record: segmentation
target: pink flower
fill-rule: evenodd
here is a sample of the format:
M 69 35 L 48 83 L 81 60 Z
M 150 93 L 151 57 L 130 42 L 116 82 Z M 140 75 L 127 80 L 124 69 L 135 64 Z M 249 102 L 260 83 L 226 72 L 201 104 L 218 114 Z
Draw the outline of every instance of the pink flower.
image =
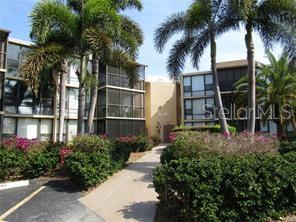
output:
M 175 134 L 171 132 L 169 136 L 169 141 L 172 142 L 176 140 L 177 138 Z
M 224 132 L 223 135 L 225 138 L 229 138 L 230 137 L 230 133 L 228 132 Z

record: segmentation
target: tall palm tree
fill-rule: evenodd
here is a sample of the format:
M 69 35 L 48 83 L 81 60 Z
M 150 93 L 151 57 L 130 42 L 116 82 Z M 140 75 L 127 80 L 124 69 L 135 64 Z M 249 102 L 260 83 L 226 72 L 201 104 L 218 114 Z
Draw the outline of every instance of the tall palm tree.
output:
M 240 20 L 245 27 L 246 33 L 245 38 L 245 42 L 247 50 L 249 86 L 248 91 L 248 111 L 249 115 L 248 122 L 248 130 L 253 134 L 255 130 L 256 106 L 256 79 L 255 54 L 255 50 L 253 38 L 253 32 L 256 31 L 260 34 L 264 44 L 267 49 L 271 47 L 273 43 L 279 41 L 281 38 L 279 28 L 279 26 L 284 25 L 288 27 L 295 23 L 295 18 L 293 18 L 295 14 L 295 0 L 230 0 L 234 14 L 236 14 L 236 19 Z
M 133 86 L 135 81 L 137 80 L 138 72 L 137 66 L 134 61 L 136 57 L 139 46 L 143 43 L 143 34 L 141 29 L 139 25 L 128 17 L 123 15 L 119 14 L 120 18 L 120 26 L 115 34 L 111 33 L 107 30 L 100 29 L 100 31 L 96 30 L 88 35 L 87 34 L 87 39 L 90 43 L 92 50 L 93 54 L 92 65 L 92 81 L 90 93 L 90 99 L 88 116 L 86 129 L 86 133 L 91 133 L 93 125 L 93 121 L 94 117 L 95 109 L 97 102 L 98 80 L 98 68 L 99 60 L 105 61 L 103 62 L 107 64 L 121 63 L 114 65 L 120 66 L 126 69 L 128 75 L 130 80 L 131 86 Z M 140 1 L 114 1 L 114 7 L 118 13 L 128 8 L 136 8 L 137 10 L 141 10 L 142 6 Z M 114 56 L 118 50 L 121 52 L 121 56 L 118 57 Z M 100 27 L 96 27 L 97 30 Z M 100 36 L 98 39 L 98 35 Z
M 219 86 L 216 64 L 216 37 L 232 29 L 238 28 L 238 24 L 232 19 L 232 13 L 229 9 L 227 0 L 195 0 L 185 12 L 181 12 L 168 17 L 166 21 L 162 23 L 156 31 L 154 40 L 157 51 L 162 52 L 167 41 L 174 35 L 178 33 L 183 33 L 182 37 L 174 44 L 167 62 L 167 69 L 172 80 L 178 80 L 183 69 L 186 58 L 190 56 L 194 67 L 198 69 L 199 61 L 206 47 L 210 44 L 211 52 L 211 65 L 214 87 L 215 99 L 219 112 L 219 119 L 222 133 L 229 134 L 228 128 L 224 112 Z
M 290 66 L 288 56 L 287 54 L 282 55 L 279 59 L 276 59 L 274 55 L 268 52 L 267 54 L 268 58 L 270 64 L 259 67 L 259 72 L 256 76 L 256 89 L 257 93 L 256 97 L 257 105 L 260 105 L 266 113 L 261 116 L 264 123 L 273 115 L 277 118 L 272 118 L 277 127 L 277 134 L 280 139 L 286 139 L 286 133 L 285 129 L 288 124 L 293 122 L 294 118 L 293 117 L 292 112 L 294 108 L 294 102 L 296 98 L 296 72 L 291 69 Z M 247 105 L 242 103 L 247 96 L 248 82 L 247 76 L 245 76 L 236 83 L 235 84 L 235 89 L 239 92 L 236 99 L 239 105 Z
M 34 92 L 38 91 L 40 84 L 39 74 L 45 70 L 52 69 L 52 76 L 55 81 L 55 91 L 59 90 L 59 122 L 58 135 L 59 133 L 58 141 L 63 141 L 64 117 L 65 113 L 66 93 L 67 64 L 70 58 L 72 51 L 72 46 L 67 44 L 61 45 L 51 41 L 44 41 L 35 36 L 36 41 L 43 42 L 42 44 L 38 44 L 32 48 L 32 49 L 28 54 L 24 63 L 22 66 L 22 73 L 21 75 L 24 79 L 25 83 L 31 87 Z M 54 120 L 56 125 L 56 104 L 54 104 L 54 114 L 55 118 Z M 59 75 L 60 80 L 58 83 L 57 79 Z M 55 134 L 53 138 L 56 138 Z
M 52 43 L 61 47 L 66 44 L 65 55 L 76 58 L 80 61 L 79 67 L 77 71 L 79 82 L 79 96 L 78 119 L 77 130 L 78 134 L 84 134 L 85 96 L 86 83 L 88 79 L 87 66 L 90 56 L 94 51 L 100 59 L 104 58 L 105 62 L 109 61 L 114 50 L 119 51 L 131 60 L 135 58 L 130 55 L 128 50 L 131 48 L 131 42 L 118 41 L 118 44 L 110 44 L 119 31 L 121 26 L 122 17 L 118 14 L 118 9 L 133 5 L 138 6 L 138 1 L 125 1 L 103 0 L 70 0 L 65 4 L 55 0 L 44 0 L 37 3 L 33 10 L 31 15 L 32 29 L 32 37 L 36 39 L 44 45 Z M 60 111 L 60 122 L 65 111 Z M 67 80 L 65 78 L 60 80 L 61 84 Z M 125 64 L 130 63 L 130 61 L 120 61 Z M 61 91 L 60 96 L 64 97 L 64 91 Z M 36 79 L 31 78 L 30 80 L 36 83 Z M 67 63 L 63 62 L 64 66 L 65 67 Z M 63 106 L 59 107 L 64 110 Z M 62 73 L 66 73 L 64 69 Z M 38 73 L 34 72 L 35 76 Z M 61 75 L 61 78 L 66 76 Z

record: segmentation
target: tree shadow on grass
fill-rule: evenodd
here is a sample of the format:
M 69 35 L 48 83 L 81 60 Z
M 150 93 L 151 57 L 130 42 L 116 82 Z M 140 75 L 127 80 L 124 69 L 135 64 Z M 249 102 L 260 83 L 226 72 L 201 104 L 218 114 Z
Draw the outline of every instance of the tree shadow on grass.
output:
M 127 219 L 132 219 L 137 221 L 146 222 L 153 222 L 154 220 L 156 209 L 156 204 L 159 202 L 155 201 L 147 201 L 145 202 L 136 202 L 124 207 L 124 209 L 117 211 L 122 213 L 124 218 Z

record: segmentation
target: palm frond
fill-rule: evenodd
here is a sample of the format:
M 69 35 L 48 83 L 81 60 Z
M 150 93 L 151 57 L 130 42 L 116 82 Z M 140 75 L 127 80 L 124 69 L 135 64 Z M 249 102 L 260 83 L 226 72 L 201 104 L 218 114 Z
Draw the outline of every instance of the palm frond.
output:
M 51 0 L 42 0 L 35 5 L 30 16 L 29 16 L 31 24 L 32 29 L 30 34 L 32 39 L 40 43 L 45 43 L 51 35 L 56 34 L 67 36 L 69 39 L 73 34 L 73 30 L 76 30 L 77 17 L 71 13 L 71 11 L 68 7 L 57 1 Z
M 183 12 L 181 12 L 173 15 L 167 18 L 164 22 L 160 24 L 159 28 L 155 31 L 154 36 L 154 45 L 157 51 L 161 53 L 162 53 L 163 50 L 166 44 L 171 37 L 176 33 L 184 31 L 185 27 L 185 18 L 186 14 Z
M 169 56 L 167 62 L 167 69 L 171 79 L 175 81 L 178 81 L 182 72 L 187 57 L 190 55 L 195 38 L 191 36 L 183 36 L 180 40 L 176 41 L 171 50 L 170 51 Z
M 109 33 L 113 33 L 116 32 L 120 25 L 120 17 L 116 10 L 113 6 L 111 1 L 109 0 L 87 0 L 83 7 L 83 24 L 86 28 L 95 26 Z
M 113 3 L 118 10 L 123 10 L 131 8 L 134 8 L 140 11 L 140 9 L 141 11 L 143 7 L 141 1 L 142 0 L 113 0 Z
M 202 56 L 205 49 L 209 44 L 210 42 L 210 34 L 208 29 L 206 29 L 202 31 L 204 32 L 200 32 L 200 34 L 196 37 L 195 42 L 194 42 L 192 47 L 191 58 L 193 65 L 196 69 L 199 69 L 199 63 L 201 56 Z
M 51 68 L 58 65 L 67 55 L 65 53 L 64 47 L 53 43 L 53 44 L 48 45 L 44 46 L 39 46 L 34 48 L 28 53 L 24 62 L 22 65 L 21 70 L 21 76 L 26 84 L 35 91 L 38 90 L 39 84 L 40 84 L 39 79 L 39 75 L 43 70 Z

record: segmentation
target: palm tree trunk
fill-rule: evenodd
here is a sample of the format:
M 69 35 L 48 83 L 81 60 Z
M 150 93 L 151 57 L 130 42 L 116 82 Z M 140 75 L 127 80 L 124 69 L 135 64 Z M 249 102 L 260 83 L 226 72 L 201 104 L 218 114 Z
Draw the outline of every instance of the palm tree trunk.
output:
M 85 86 L 84 82 L 85 68 L 85 56 L 82 56 L 80 60 L 80 64 L 79 79 L 79 86 L 78 105 L 78 115 L 77 134 L 79 135 L 83 135 L 84 133 L 84 125 L 85 107 Z
M 66 94 L 66 86 L 67 68 L 67 62 L 65 59 L 62 63 L 62 69 L 60 75 L 60 88 L 59 107 L 59 136 L 58 141 L 61 142 L 63 141 L 64 123 L 65 110 Z
M 96 80 L 92 80 L 95 82 L 95 85 L 93 85 L 90 93 L 90 100 L 88 117 L 87 124 L 87 131 L 86 133 L 90 134 L 92 130 L 94 117 L 96 105 L 97 103 L 98 85 L 98 74 L 99 74 L 98 70 L 99 66 L 98 63 L 98 59 L 96 55 L 93 55 L 92 66 L 92 74 L 95 79 Z
M 255 65 L 254 51 L 253 32 L 253 28 L 251 22 L 247 22 L 246 29 L 246 34 L 245 39 L 247 50 L 248 70 L 248 82 L 249 87 L 248 94 L 248 129 L 251 134 L 254 134 L 255 130 L 256 106 L 256 86 Z
M 216 61 L 216 34 L 215 32 L 211 32 L 210 36 L 211 46 L 211 65 L 213 80 L 214 85 L 214 89 L 216 104 L 218 108 L 218 116 L 220 124 L 221 129 L 221 133 L 222 133 L 228 136 L 229 134 L 227 123 L 223 107 L 221 95 L 219 85 L 219 81 L 217 72 Z
M 53 115 L 54 115 L 52 131 L 52 141 L 55 142 L 57 141 L 57 134 L 58 118 L 57 111 L 58 103 L 57 99 L 59 95 L 58 91 L 59 91 L 58 77 L 58 73 L 56 69 L 55 68 L 52 72 L 52 77 L 54 81 L 54 88 L 55 96 L 54 94 Z

